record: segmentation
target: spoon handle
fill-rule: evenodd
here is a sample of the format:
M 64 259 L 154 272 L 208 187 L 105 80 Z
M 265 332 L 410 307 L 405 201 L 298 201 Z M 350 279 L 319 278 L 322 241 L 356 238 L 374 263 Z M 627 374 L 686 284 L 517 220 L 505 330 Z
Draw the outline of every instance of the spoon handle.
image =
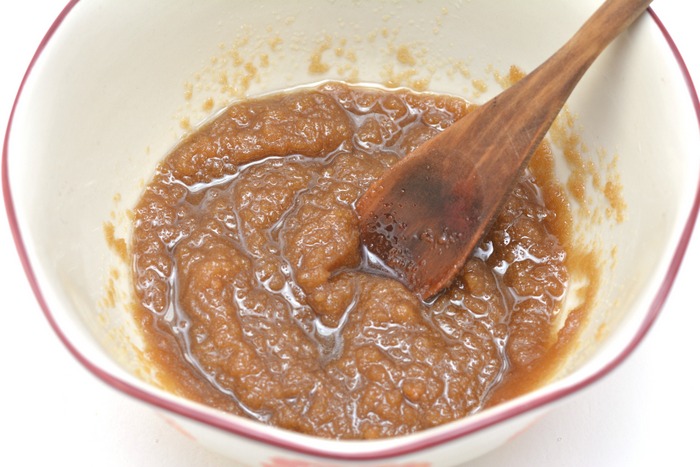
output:
M 543 132 L 547 130 L 582 76 L 607 45 L 629 26 L 651 4 L 652 0 L 607 0 L 558 51 L 521 81 L 520 87 L 524 88 L 521 92 L 528 95 L 528 99 L 533 98 L 532 88 L 540 88 L 537 98 L 540 103 L 537 107 L 545 113 L 539 122 Z
M 633 23 L 653 0 L 607 0 L 560 49 L 534 70 L 511 87 L 482 106 L 479 110 L 482 121 L 490 120 L 493 124 L 489 130 L 482 128 L 484 140 L 499 142 L 498 133 L 507 128 L 510 145 L 498 151 L 483 151 L 486 156 L 477 166 L 482 173 L 501 174 L 506 185 L 503 191 L 509 191 L 517 175 L 506 167 L 524 167 L 547 132 L 581 78 L 599 55 L 616 37 Z M 470 124 L 464 119 L 465 126 Z

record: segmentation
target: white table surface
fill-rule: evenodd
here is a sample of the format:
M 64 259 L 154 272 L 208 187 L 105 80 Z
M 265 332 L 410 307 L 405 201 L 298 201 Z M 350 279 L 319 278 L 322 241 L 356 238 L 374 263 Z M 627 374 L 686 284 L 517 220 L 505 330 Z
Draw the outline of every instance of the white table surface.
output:
M 0 374 L 0 466 L 42 466 L 56 464 L 78 466 L 230 466 L 232 462 L 206 451 L 165 424 L 151 409 L 126 398 L 88 373 L 64 348 L 47 323 L 25 279 L 3 211 L 0 217 Z M 467 465 L 471 466 L 678 466 L 683 465 L 700 466 L 700 431 L 697 424 L 700 419 L 699 347 L 700 315 L 700 226 L 697 227 L 674 287 L 662 313 L 641 345 L 619 368 L 599 382 L 550 411 L 535 426 L 501 448 Z M 38 43 L 64 5 L 66 0 L 0 0 L 0 126 L 3 135 L 17 88 Z M 700 6 L 696 0 L 657 0 L 652 6 L 673 36 L 696 82 L 700 87 Z

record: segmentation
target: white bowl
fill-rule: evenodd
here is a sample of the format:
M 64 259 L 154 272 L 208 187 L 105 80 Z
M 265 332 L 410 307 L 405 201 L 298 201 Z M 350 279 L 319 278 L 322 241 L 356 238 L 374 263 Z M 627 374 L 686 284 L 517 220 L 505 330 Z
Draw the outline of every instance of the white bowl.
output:
M 128 211 L 136 202 L 157 163 L 192 125 L 233 99 L 331 78 L 416 85 L 464 96 L 480 102 L 500 91 L 496 76 L 513 64 L 530 71 L 568 38 L 599 3 L 595 1 L 362 2 L 308 1 L 241 2 L 161 0 L 134 3 L 109 0 L 71 2 L 56 22 L 31 65 L 12 115 L 3 155 L 3 186 L 9 218 L 30 283 L 47 317 L 64 344 L 86 368 L 118 390 L 154 406 L 202 444 L 247 464 L 281 465 L 286 461 L 386 464 L 420 462 L 442 465 L 464 462 L 498 446 L 532 423 L 542 411 L 611 371 L 636 347 L 661 309 L 687 245 L 700 200 L 700 136 L 698 132 L 698 100 L 678 52 L 653 13 L 646 13 L 599 58 L 568 102 L 575 130 L 587 146 L 581 154 L 620 185 L 626 206 L 623 222 L 575 210 L 578 239 L 605 256 L 601 283 L 592 312 L 573 355 L 554 380 L 539 389 L 465 419 L 408 436 L 385 440 L 349 442 L 319 439 L 266 426 L 220 412 L 174 396 L 156 387 L 139 359 L 140 337 L 127 309 L 132 297 L 127 264 L 119 254 L 119 242 L 105 240 L 105 225 L 114 226 L 114 237 L 129 239 Z M 592 209 L 604 209 L 607 202 L 601 194 L 591 196 Z

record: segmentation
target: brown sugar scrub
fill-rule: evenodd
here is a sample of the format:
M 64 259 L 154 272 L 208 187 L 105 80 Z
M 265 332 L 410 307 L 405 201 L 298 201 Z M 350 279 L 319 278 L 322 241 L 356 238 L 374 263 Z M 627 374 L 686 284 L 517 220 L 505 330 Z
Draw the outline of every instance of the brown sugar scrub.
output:
M 511 194 L 491 230 L 450 287 L 430 303 L 423 303 L 361 246 L 354 203 L 383 170 L 470 111 L 470 104 L 457 97 L 327 82 L 312 88 L 303 88 L 235 103 L 181 142 L 162 162 L 135 209 L 131 250 L 137 315 L 147 341 L 147 356 L 157 369 L 159 381 L 170 391 L 220 409 L 283 428 L 329 438 L 364 439 L 402 435 L 452 421 L 533 388 L 549 375 L 575 333 L 577 319 L 563 319 L 560 312 L 569 279 L 570 241 L 568 204 L 553 177 L 552 156 L 543 144 Z

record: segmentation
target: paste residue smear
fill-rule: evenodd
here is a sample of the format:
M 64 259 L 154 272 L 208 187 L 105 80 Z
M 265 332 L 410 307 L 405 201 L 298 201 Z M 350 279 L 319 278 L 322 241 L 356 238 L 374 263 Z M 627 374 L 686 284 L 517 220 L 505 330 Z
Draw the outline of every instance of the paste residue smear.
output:
M 327 82 L 314 88 L 304 88 L 236 103 L 184 140 L 160 165 L 135 210 L 131 249 L 138 318 L 144 328 L 148 356 L 159 370 L 159 381 L 171 391 L 220 409 L 284 428 L 329 438 L 374 438 L 401 435 L 449 422 L 531 389 L 550 374 L 574 334 L 580 314 L 562 324 L 559 314 L 569 281 L 570 215 L 563 191 L 553 180 L 550 152 L 545 144 L 536 153 L 531 167 L 518 182 L 489 233 L 448 290 L 430 303 L 422 303 L 362 248 L 353 204 L 380 174 L 413 149 L 469 112 L 471 105 L 456 97 Z

